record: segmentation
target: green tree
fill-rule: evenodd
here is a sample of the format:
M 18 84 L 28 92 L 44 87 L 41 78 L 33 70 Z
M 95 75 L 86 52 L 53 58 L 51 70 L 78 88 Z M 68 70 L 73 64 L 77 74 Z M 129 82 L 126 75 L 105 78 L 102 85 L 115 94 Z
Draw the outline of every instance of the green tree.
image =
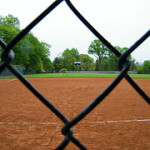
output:
M 80 54 L 79 57 L 80 57 L 79 61 L 81 62 L 81 70 L 86 71 L 93 71 L 95 67 L 94 68 L 95 63 L 94 65 L 94 59 L 89 56 L 90 55 L 84 54 Z
M 50 60 L 48 60 L 50 55 L 50 50 L 51 46 L 49 44 L 42 42 L 39 41 L 32 33 L 28 33 L 25 37 L 18 42 L 13 48 L 14 54 L 15 52 L 15 57 L 12 63 L 15 65 L 20 65 L 24 67 L 26 71 L 35 71 L 39 72 L 42 70 L 42 66 L 44 67 L 43 63 L 44 64 L 47 66 L 44 68 L 50 68 L 48 67 L 48 63 L 49 61 L 49 66 L 52 66 L 52 64 Z M 11 16 L 13 15 L 9 15 L 5 17 L 0 16 L 0 37 L 4 42 L 8 44 L 20 31 L 20 23 L 18 19 L 18 18 Z
M 136 66 L 135 61 L 132 57 L 131 54 L 130 54 L 127 59 L 130 61 L 130 66 L 129 70 L 133 71 L 136 70 Z M 115 46 L 116 49 L 122 53 L 125 53 L 128 49 L 129 48 L 125 47 L 122 48 L 118 46 Z M 118 64 L 118 60 L 119 58 L 114 59 L 116 60 L 115 63 L 116 63 L 115 66 L 118 66 L 117 62 Z M 116 57 L 116 56 L 115 55 L 115 57 Z
M 4 42 L 9 43 L 20 31 L 19 27 L 20 23 L 19 20 L 11 15 L 9 15 L 5 17 L 0 16 L 0 38 L 3 39 Z
M 54 68 L 54 67 L 51 61 L 48 57 L 45 57 L 43 60 L 43 69 L 47 72 L 53 72 Z
M 54 66 L 56 72 L 59 72 L 63 67 L 64 69 L 64 61 L 62 57 L 56 57 L 53 62 L 53 66 Z
M 118 62 L 119 58 L 111 51 L 109 51 L 107 56 L 108 62 L 108 70 L 114 71 L 118 70 Z M 115 46 L 115 47 L 119 52 L 123 53 L 129 48 L 125 47 L 121 48 L 120 46 Z M 131 55 L 127 58 L 130 58 L 131 60 Z
M 50 51 L 51 45 L 47 44 L 49 43 L 41 42 L 42 47 L 43 46 L 42 50 L 43 49 L 42 53 L 42 57 L 49 57 L 50 55 Z
M 94 55 L 97 59 L 98 61 L 96 62 L 99 62 L 99 69 L 97 70 L 101 70 L 102 65 L 101 67 L 103 57 L 107 55 L 108 53 L 108 49 L 101 41 L 96 39 L 96 40 L 93 41 L 88 48 L 88 53 Z
M 107 65 L 107 69 L 113 71 L 118 70 L 118 62 L 119 58 L 111 51 L 108 51 L 108 53 L 107 57 L 104 57 L 106 58 L 102 60 L 104 60 L 103 63 L 103 65 L 105 60 L 105 67 L 107 63 L 108 67 Z M 130 59 L 131 65 L 130 70 L 135 70 L 135 62 L 132 58 L 130 54 L 128 57 L 129 61 Z M 116 49 L 123 54 L 128 48 L 126 47 L 121 48 L 120 46 L 115 46 Z
M 137 69 L 137 67 L 134 59 L 131 59 L 130 62 L 130 66 L 129 70 L 134 71 L 138 70 Z
M 64 53 L 63 51 L 62 55 L 64 62 L 64 68 L 66 68 L 67 70 L 71 70 L 70 71 L 75 69 L 74 62 L 78 61 L 79 57 L 79 53 L 77 49 L 73 48 L 71 50 L 69 49 L 64 50 Z
M 75 57 L 76 61 L 80 60 L 79 59 L 79 53 L 77 49 L 73 48 L 70 50 L 72 56 Z
M 104 71 L 108 71 L 112 70 L 111 67 L 111 65 L 109 63 L 110 59 L 109 58 L 105 56 L 102 61 L 102 66 L 101 70 Z M 97 64 L 98 66 L 98 63 Z
M 140 74 L 142 74 L 142 69 L 143 65 L 142 65 L 137 62 L 136 63 L 136 71 Z
M 20 22 L 18 18 L 13 16 L 9 14 L 8 16 L 4 17 L 0 16 L 0 21 L 2 25 L 3 23 L 3 26 L 13 26 L 17 28 L 20 28 Z
M 149 75 L 150 71 L 150 60 L 145 60 L 147 61 L 144 61 L 143 65 L 139 65 L 138 68 L 138 73 L 148 73 Z

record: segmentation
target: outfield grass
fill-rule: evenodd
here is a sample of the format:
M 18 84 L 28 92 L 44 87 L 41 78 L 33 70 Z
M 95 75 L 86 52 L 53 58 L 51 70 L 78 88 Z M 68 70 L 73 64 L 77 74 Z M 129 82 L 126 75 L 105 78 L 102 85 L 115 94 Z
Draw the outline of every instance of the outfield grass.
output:
M 52 73 L 50 74 L 39 74 L 29 75 L 25 75 L 25 77 L 30 78 L 62 78 L 66 77 L 71 78 L 75 77 L 76 79 L 76 77 L 79 78 L 84 78 L 88 77 L 86 78 L 91 77 L 100 77 L 113 78 L 117 76 L 117 74 L 100 74 L 94 73 L 96 74 L 92 73 Z
M 119 74 L 107 74 L 91 73 L 46 73 L 42 74 L 36 74 L 28 75 L 24 75 L 24 77 L 29 78 L 66 78 L 64 77 L 73 78 L 91 78 L 89 77 L 98 78 L 114 78 Z M 150 74 L 130 74 L 130 77 L 134 78 L 149 79 L 150 79 Z M 16 77 L 0 77 L 0 79 L 11 79 Z
M 94 77 L 99 78 L 113 78 L 117 77 L 118 74 L 107 74 L 91 73 L 54 73 L 48 74 L 44 73 L 46 74 L 39 74 L 29 75 L 25 75 L 26 78 L 62 78 L 66 77 L 73 78 L 73 77 L 84 78 Z M 135 78 L 150 79 L 150 74 L 131 74 L 129 75 L 133 78 Z

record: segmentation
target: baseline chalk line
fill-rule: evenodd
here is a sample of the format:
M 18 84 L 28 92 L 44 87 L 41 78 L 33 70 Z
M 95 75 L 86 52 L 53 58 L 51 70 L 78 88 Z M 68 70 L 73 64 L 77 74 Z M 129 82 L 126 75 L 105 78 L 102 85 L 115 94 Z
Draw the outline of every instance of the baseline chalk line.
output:
M 109 121 L 83 121 L 79 123 L 95 124 L 103 124 L 118 123 L 124 123 L 139 122 L 150 122 L 150 119 L 145 119 L 141 120 L 123 120 Z M 0 125 L 60 125 L 64 123 L 54 122 L 36 122 L 38 123 L 32 122 L 0 122 Z
M 145 119 L 141 120 L 123 120 L 109 121 L 100 121 L 90 122 L 89 120 L 89 123 L 95 123 L 99 124 L 110 123 L 124 123 L 137 122 L 150 122 L 150 119 Z
M 12 79 L 7 82 L 17 81 L 16 80 L 18 79 Z

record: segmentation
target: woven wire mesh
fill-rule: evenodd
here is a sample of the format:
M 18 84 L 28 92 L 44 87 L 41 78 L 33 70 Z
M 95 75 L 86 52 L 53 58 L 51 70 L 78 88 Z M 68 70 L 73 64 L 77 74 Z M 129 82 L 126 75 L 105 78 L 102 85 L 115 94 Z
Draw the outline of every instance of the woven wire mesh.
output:
M 23 30 L 14 38 L 11 41 L 7 46 L 1 39 L 0 41 L 0 45 L 3 50 L 2 53 L 2 63 L 0 66 L 0 73 L 4 71 L 7 67 L 28 89 L 43 103 L 56 115 L 57 115 L 64 124 L 64 126 L 62 129 L 62 133 L 65 137 L 63 141 L 58 145 L 57 149 L 63 149 L 68 145 L 69 141 L 72 141 L 75 145 L 81 149 L 87 149 L 80 141 L 73 136 L 73 126 L 77 124 L 80 121 L 98 105 L 102 102 L 107 95 L 114 89 L 123 78 L 125 78 L 128 82 L 141 96 L 149 105 L 150 103 L 150 99 L 145 93 L 133 80 L 127 73 L 129 69 L 130 65 L 130 61 L 128 60 L 128 56 L 141 44 L 150 36 L 150 30 L 149 30 L 128 49 L 125 53 L 121 53 L 113 46 L 95 29 L 80 13 L 69 0 L 56 0 L 42 13 L 34 20 Z M 15 69 L 11 63 L 13 61 L 14 57 L 13 48 L 29 31 L 33 28 L 48 14 L 59 5 L 59 4 L 64 1 L 65 1 L 68 6 L 72 11 L 78 18 L 103 44 L 119 58 L 118 65 L 120 72 L 119 74 L 105 90 L 97 96 L 97 98 L 92 101 L 87 107 L 74 118 L 70 121 L 49 101 L 37 90 L 33 87 L 31 83 L 26 79 Z

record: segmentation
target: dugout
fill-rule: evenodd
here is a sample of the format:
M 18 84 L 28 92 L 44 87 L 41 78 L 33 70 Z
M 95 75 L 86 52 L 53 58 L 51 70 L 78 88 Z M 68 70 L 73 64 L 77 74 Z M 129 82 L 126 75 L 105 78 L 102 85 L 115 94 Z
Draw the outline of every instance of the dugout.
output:
M 6 67 L 2 72 L 1 71 L 0 77 L 10 76 L 14 76 L 14 74 L 10 72 Z M 16 65 L 14 66 L 13 66 L 17 71 L 23 75 L 24 74 L 24 70 L 22 66 Z
M 81 62 L 74 62 L 75 67 L 76 66 L 80 66 L 81 64 Z

